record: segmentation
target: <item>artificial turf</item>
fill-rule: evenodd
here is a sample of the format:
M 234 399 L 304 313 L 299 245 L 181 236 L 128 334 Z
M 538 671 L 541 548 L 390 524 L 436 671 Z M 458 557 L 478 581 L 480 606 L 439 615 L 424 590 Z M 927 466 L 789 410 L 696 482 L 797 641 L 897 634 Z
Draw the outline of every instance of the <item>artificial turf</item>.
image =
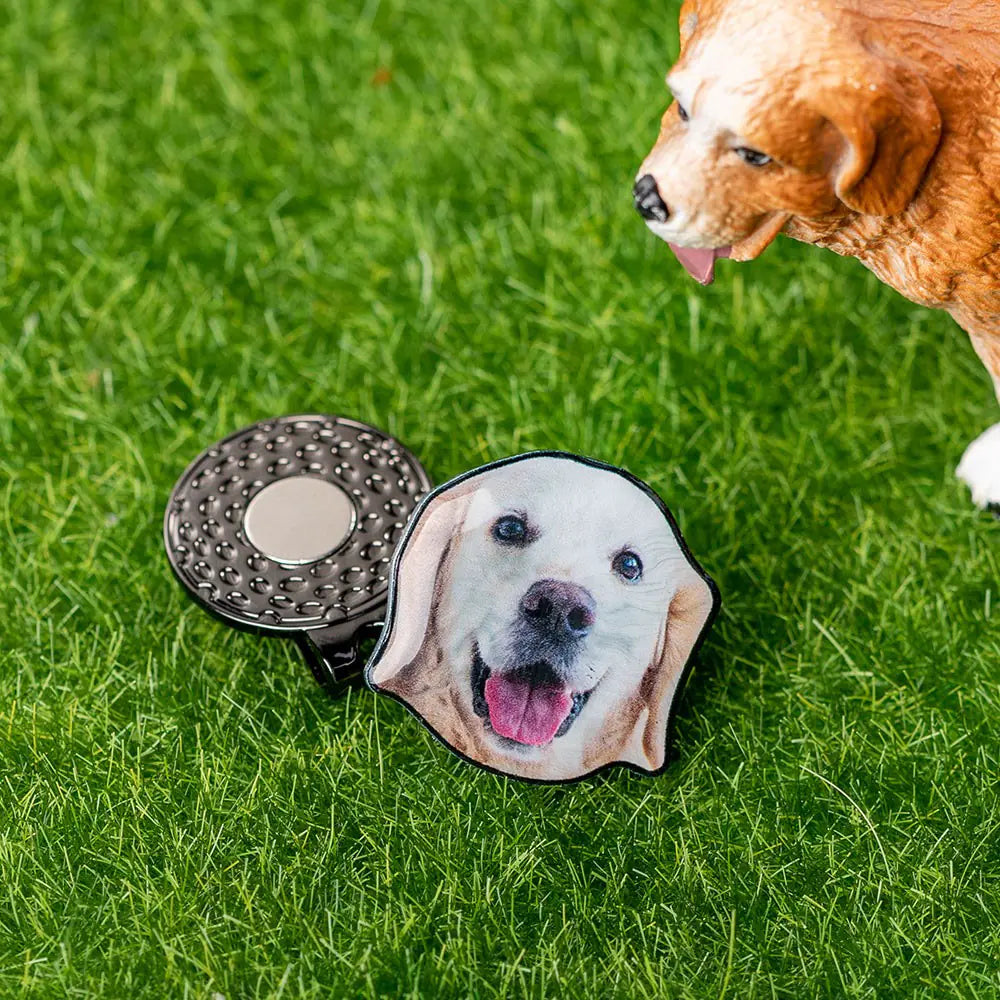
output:
M 781 240 L 753 265 L 722 264 L 715 287 L 698 289 L 633 214 L 629 185 L 667 99 L 661 79 L 676 49 L 676 2 L 574 2 L 179 0 L 13 2 L 0 13 L 0 556 L 5 594 L 0 643 L 0 997 L 250 997 L 992 997 L 1000 995 L 1000 807 L 998 759 L 1000 525 L 974 510 L 951 472 L 966 442 L 997 418 L 988 382 L 963 334 L 945 316 L 912 306 L 850 261 Z M 336 412 L 382 425 L 415 449 L 437 481 L 487 460 L 533 448 L 572 449 L 628 468 L 660 490 L 723 595 L 723 609 L 678 711 L 675 764 L 658 780 L 622 773 L 565 788 L 529 786 L 481 772 L 447 754 L 401 706 L 359 690 L 333 700 L 318 690 L 292 647 L 230 632 L 187 602 L 161 554 L 160 517 L 173 480 L 199 449 L 245 423 L 286 412 Z

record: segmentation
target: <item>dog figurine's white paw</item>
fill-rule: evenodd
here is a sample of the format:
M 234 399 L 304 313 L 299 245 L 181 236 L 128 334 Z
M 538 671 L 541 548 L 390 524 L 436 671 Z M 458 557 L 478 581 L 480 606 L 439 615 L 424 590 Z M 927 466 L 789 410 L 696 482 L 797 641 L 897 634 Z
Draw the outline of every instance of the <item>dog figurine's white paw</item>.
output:
M 967 484 L 971 489 L 974 502 L 981 507 L 1000 512 L 1000 422 L 991 427 L 970 444 L 966 450 L 956 471 L 957 476 Z

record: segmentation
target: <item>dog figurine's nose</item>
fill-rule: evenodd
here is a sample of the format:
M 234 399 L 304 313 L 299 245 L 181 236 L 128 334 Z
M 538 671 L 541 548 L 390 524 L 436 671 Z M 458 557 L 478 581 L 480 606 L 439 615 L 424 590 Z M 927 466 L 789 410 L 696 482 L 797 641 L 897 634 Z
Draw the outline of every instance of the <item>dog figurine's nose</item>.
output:
M 596 619 L 596 603 L 589 591 L 575 584 L 551 579 L 544 579 L 534 583 L 520 600 L 520 613 L 532 627 L 546 631 L 556 639 L 563 640 L 583 638 L 590 630 Z
M 669 210 L 659 193 L 655 179 L 651 174 L 645 174 L 634 183 L 633 196 L 635 208 L 644 219 L 664 223 L 669 219 Z

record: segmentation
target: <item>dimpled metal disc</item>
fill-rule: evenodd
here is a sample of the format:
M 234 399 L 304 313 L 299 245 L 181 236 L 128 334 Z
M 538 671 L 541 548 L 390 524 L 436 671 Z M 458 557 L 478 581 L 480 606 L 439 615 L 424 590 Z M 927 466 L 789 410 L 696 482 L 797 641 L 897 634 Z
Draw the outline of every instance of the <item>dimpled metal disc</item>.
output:
M 401 444 L 372 427 L 337 416 L 299 415 L 264 421 L 236 432 L 198 456 L 176 483 L 163 520 L 165 544 L 171 567 L 182 584 L 207 611 L 238 627 L 298 638 L 312 632 L 315 644 L 352 644 L 357 629 L 378 623 L 385 608 L 390 560 L 403 527 L 431 483 L 419 462 Z

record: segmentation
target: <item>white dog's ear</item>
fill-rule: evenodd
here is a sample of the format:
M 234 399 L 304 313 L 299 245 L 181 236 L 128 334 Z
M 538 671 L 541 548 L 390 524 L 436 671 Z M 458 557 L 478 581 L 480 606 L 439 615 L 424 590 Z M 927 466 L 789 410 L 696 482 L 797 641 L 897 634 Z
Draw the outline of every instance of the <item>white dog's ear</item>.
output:
M 662 632 L 651 663 L 643 680 L 641 691 L 645 699 L 648 711 L 642 738 L 642 748 L 650 770 L 661 768 L 665 761 L 667 728 L 670 714 L 687 663 L 712 613 L 716 602 L 715 593 L 703 577 L 688 566 L 689 572 L 671 600 Z
M 846 147 L 834 169 L 833 182 L 836 195 L 849 209 L 866 215 L 887 216 L 903 212 L 915 195 L 941 138 L 941 117 L 933 97 L 923 78 L 908 68 L 868 56 L 862 65 L 855 60 L 840 68 L 849 81 L 825 93 L 818 103 L 823 114 L 839 130 Z
M 449 569 L 474 488 L 462 484 L 434 498 L 419 515 L 399 553 L 393 584 L 394 598 L 387 625 L 388 635 L 368 673 L 368 679 L 376 687 L 385 686 L 416 659 L 426 641 L 433 640 L 435 611 L 448 579 Z

